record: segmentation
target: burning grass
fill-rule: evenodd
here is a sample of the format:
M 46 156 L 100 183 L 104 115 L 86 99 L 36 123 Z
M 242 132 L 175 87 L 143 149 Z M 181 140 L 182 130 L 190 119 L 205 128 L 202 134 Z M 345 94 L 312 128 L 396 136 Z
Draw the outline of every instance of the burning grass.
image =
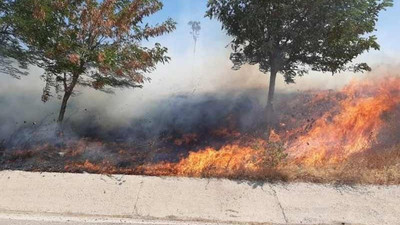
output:
M 240 130 L 239 122 L 244 119 L 234 113 L 229 113 L 214 127 L 200 126 L 197 131 L 184 132 L 177 129 L 166 132 L 154 139 L 146 139 L 144 143 L 132 142 L 125 143 L 98 141 L 91 139 L 81 139 L 77 141 L 64 142 L 60 145 L 45 144 L 35 148 L 6 150 L 2 159 L 1 168 L 17 168 L 30 170 L 102 173 L 137 174 L 164 176 L 217 177 L 236 179 L 267 180 L 300 181 L 341 183 L 390 184 L 400 184 L 400 77 L 390 76 L 385 78 L 357 81 L 353 82 L 340 91 L 307 92 L 291 96 L 278 102 L 275 128 L 270 137 L 270 142 L 266 142 L 262 137 L 263 128 L 244 132 Z
M 265 172 L 269 171 L 272 172 L 286 156 L 283 148 L 276 144 L 266 144 L 264 140 L 258 138 L 252 146 L 243 146 L 236 144 L 227 145 L 218 150 L 211 148 L 204 149 L 197 152 L 190 152 L 188 156 L 177 163 L 165 163 L 165 162 L 153 165 L 147 165 L 142 168 L 145 174 L 152 175 L 171 175 L 197 177 L 217 177 L 240 178 L 245 178 L 260 179 L 261 169 Z
M 313 126 L 306 134 L 301 136 L 290 144 L 288 151 L 295 157 L 304 163 L 313 165 L 327 163 L 324 161 L 339 162 L 354 154 L 370 149 L 374 143 L 378 143 L 377 136 L 384 127 L 385 123 L 382 118 L 383 113 L 391 111 L 400 104 L 400 78 L 388 77 L 377 82 L 373 80 L 358 82 L 353 82 L 342 90 L 341 94 L 346 97 L 338 101 L 338 106 L 327 112 L 321 117 L 314 122 Z
M 321 166 L 304 166 L 293 164 L 287 164 L 281 167 L 281 173 L 285 176 L 287 180 L 294 181 L 306 181 L 322 183 L 357 184 L 355 183 L 366 184 L 379 184 L 383 185 L 396 184 L 396 185 L 400 184 L 400 145 L 399 145 L 386 149 L 379 149 L 379 152 L 365 152 L 360 154 L 356 154 L 345 160 L 340 163 L 320 165 Z

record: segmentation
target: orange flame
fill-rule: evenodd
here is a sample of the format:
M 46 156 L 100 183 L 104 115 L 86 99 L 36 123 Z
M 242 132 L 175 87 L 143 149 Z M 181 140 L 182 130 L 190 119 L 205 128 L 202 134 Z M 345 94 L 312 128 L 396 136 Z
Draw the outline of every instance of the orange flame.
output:
M 400 78 L 396 77 L 388 77 L 378 80 L 354 81 L 340 92 L 346 97 L 339 101 L 339 106 L 333 110 L 326 113 L 316 121 L 312 129 L 306 134 L 297 139 L 294 143 L 291 144 L 288 150 L 291 156 L 297 160 L 307 165 L 313 165 L 325 163 L 334 163 L 345 159 L 354 153 L 358 153 L 370 148 L 376 141 L 377 136 L 384 123 L 381 117 L 383 113 L 393 108 L 400 103 Z
M 212 148 L 207 148 L 199 152 L 194 152 L 190 153 L 188 157 L 182 160 L 178 163 L 176 167 L 178 170 L 178 175 L 182 175 L 199 176 L 210 171 L 214 174 L 219 175 L 223 174 L 236 173 L 240 172 L 242 170 L 250 171 L 254 171 L 258 169 L 258 165 L 261 157 L 252 148 L 248 147 L 241 147 L 237 145 L 228 145 L 217 151 Z
M 218 150 L 210 147 L 197 152 L 190 152 L 188 156 L 177 163 L 162 163 L 154 165 L 149 165 L 144 168 L 146 174 L 159 175 L 167 175 L 190 176 L 196 177 L 207 176 L 231 176 L 244 173 L 250 173 L 260 170 L 260 165 L 264 160 L 263 156 L 265 155 L 264 148 L 260 147 L 266 142 L 260 139 L 255 141 L 254 146 L 242 146 L 238 144 L 229 144 Z
M 214 130 L 208 134 L 217 137 L 224 137 L 227 143 L 221 147 L 209 146 L 197 152 L 189 152 L 187 156 L 176 163 L 168 162 L 146 165 L 147 161 L 140 161 L 136 164 L 122 166 L 118 164 L 121 159 L 125 162 L 133 162 L 137 159 L 145 158 L 150 150 L 146 153 L 134 151 L 134 145 L 108 144 L 100 142 L 90 142 L 84 139 L 77 142 L 68 143 L 61 153 L 65 159 L 64 171 L 74 172 L 113 173 L 156 175 L 170 175 L 203 177 L 258 178 L 270 173 L 277 177 L 276 172 L 297 180 L 296 175 L 305 180 L 324 177 L 326 172 L 331 174 L 328 180 L 343 175 L 340 171 L 348 171 L 348 164 L 361 161 L 350 156 L 358 156 L 383 141 L 382 136 L 388 131 L 395 135 L 393 139 L 397 141 L 390 151 L 372 154 L 371 158 L 357 166 L 349 167 L 354 171 L 368 170 L 372 163 L 376 164 L 374 169 L 369 170 L 370 181 L 380 183 L 400 182 L 398 134 L 390 129 L 383 129 L 392 126 L 383 116 L 389 113 L 394 116 L 400 115 L 400 94 L 400 77 L 391 76 L 377 79 L 361 80 L 355 80 L 340 91 L 320 91 L 309 101 L 309 95 L 305 95 L 307 103 L 315 106 L 315 116 L 311 109 L 305 118 L 297 120 L 296 116 L 290 116 L 286 121 L 280 121 L 280 128 L 271 132 L 269 141 L 283 143 L 286 150 L 279 144 L 268 143 L 260 136 L 254 137 L 249 134 L 245 135 L 235 130 L 235 124 Z M 194 133 L 181 135 L 178 139 L 169 138 L 176 148 L 192 146 L 202 141 L 202 136 Z M 92 162 L 81 157 L 86 152 L 98 152 L 111 147 L 113 156 L 117 156 L 116 160 L 106 161 L 110 158 L 99 161 Z M 53 147 L 45 145 L 33 151 L 15 151 L 13 160 L 29 158 Z M 384 175 L 385 182 L 379 181 L 379 176 L 375 176 L 378 171 Z M 300 97 L 294 103 L 303 105 L 304 99 Z M 385 171 L 389 162 L 392 169 L 391 173 Z M 303 123 L 310 116 L 315 117 L 306 124 Z M 397 129 L 400 125 L 398 119 L 393 127 Z M 328 109 L 319 106 L 328 103 Z M 326 166 L 327 170 L 320 170 L 321 166 Z M 287 152 L 290 157 L 283 161 Z M 47 150 L 53 154 L 58 154 L 51 150 Z M 383 161 L 381 165 L 375 161 Z M 364 178 L 361 172 L 358 176 Z M 167 149 L 173 151 L 176 149 Z
M 310 166 L 323 165 L 340 162 L 352 155 L 369 149 L 377 140 L 377 136 L 384 124 L 381 117 L 383 113 L 392 109 L 400 103 L 400 77 L 386 77 L 378 80 L 354 81 L 339 92 L 340 96 L 333 99 L 338 105 L 318 118 L 309 131 L 295 140 L 288 140 L 289 136 L 285 135 L 279 136 L 274 130 L 271 134 L 271 141 L 286 142 L 289 159 L 288 165 L 297 164 Z M 255 143 L 263 143 L 261 139 L 249 138 L 246 145 L 228 144 L 218 150 L 210 147 L 197 152 L 191 152 L 188 157 L 177 163 L 163 163 L 147 167 L 147 173 L 152 174 L 196 176 L 230 176 L 234 174 L 259 172 L 267 155 L 267 151 L 258 151 L 257 148 L 248 147 Z M 323 98 L 332 99 L 331 92 L 324 92 L 315 97 L 314 101 L 319 101 Z M 287 139 L 282 141 L 282 136 Z M 297 130 L 293 132 L 301 133 Z

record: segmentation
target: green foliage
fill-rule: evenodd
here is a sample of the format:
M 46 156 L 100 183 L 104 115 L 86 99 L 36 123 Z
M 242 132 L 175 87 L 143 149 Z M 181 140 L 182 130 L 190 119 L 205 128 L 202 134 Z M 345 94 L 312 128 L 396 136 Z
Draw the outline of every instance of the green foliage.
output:
M 233 37 L 231 59 L 234 64 L 234 69 L 238 69 L 244 64 L 259 64 L 260 71 L 265 73 L 272 70 L 278 71 L 284 74 L 287 83 L 294 82 L 295 76 L 305 74 L 310 70 L 335 73 L 347 70 L 359 72 L 371 69 L 364 63 L 348 66 L 357 56 L 370 49 L 379 49 L 376 37 L 370 34 L 375 30 L 379 12 L 393 5 L 393 0 L 263 0 L 209 0 L 207 16 L 211 18 L 216 18 L 221 21 L 228 34 Z
M 21 43 L 15 35 L 13 27 L 11 25 L 11 21 L 12 9 L 13 1 L 5 0 L 0 0 L 0 72 L 5 73 L 18 78 L 22 75 L 26 75 L 26 72 L 22 71 L 27 67 L 29 61 L 27 57 L 24 53 L 24 49 Z M 14 61 L 10 59 L 16 59 L 19 64 L 19 68 L 14 65 Z
M 29 50 L 25 53 L 32 59 L 32 63 L 44 69 L 45 73 L 43 77 L 46 82 L 42 99 L 46 102 L 51 95 L 52 86 L 58 92 L 72 93 L 75 85 L 82 85 L 104 91 L 111 92 L 113 87 L 141 87 L 142 83 L 149 79 L 145 75 L 155 69 L 156 64 L 168 62 L 170 58 L 166 55 L 167 49 L 158 44 L 151 48 L 141 46 L 142 41 L 170 32 L 175 29 L 175 23 L 170 19 L 160 24 L 153 26 L 144 23 L 143 19 L 162 9 L 162 3 L 157 0 L 105 0 L 101 1 L 91 0 L 16 0 L 12 8 L 13 14 L 11 24 L 18 38 Z

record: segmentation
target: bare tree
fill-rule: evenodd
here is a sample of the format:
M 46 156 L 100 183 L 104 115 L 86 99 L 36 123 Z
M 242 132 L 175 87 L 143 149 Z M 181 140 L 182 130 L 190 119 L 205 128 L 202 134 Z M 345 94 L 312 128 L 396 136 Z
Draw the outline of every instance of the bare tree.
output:
M 190 34 L 193 36 L 194 42 L 194 53 L 196 52 L 196 48 L 197 42 L 198 39 L 200 34 L 201 26 L 199 21 L 191 21 L 187 24 L 190 26 L 191 26 L 191 30 Z

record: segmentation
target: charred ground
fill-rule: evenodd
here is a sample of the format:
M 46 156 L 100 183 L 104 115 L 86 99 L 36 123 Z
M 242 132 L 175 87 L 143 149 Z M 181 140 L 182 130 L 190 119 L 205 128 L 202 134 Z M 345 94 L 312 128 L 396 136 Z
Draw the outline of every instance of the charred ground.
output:
M 313 91 L 285 94 L 281 93 L 275 104 L 276 115 L 274 129 L 268 143 L 264 141 L 265 115 L 265 90 L 251 90 L 244 92 L 232 92 L 221 95 L 206 94 L 202 96 L 183 95 L 160 100 L 153 109 L 148 112 L 145 117 L 129 121 L 123 126 L 110 126 L 96 116 L 99 112 L 84 111 L 66 122 L 60 134 L 60 128 L 49 118 L 33 123 L 29 121 L 3 140 L 0 153 L 0 169 L 11 169 L 35 171 L 75 172 L 136 174 L 208 177 L 226 177 L 234 179 L 290 180 L 295 181 L 395 184 L 400 184 L 400 123 L 398 119 L 400 115 L 400 81 L 398 77 L 388 77 L 380 80 L 354 82 L 341 90 Z

